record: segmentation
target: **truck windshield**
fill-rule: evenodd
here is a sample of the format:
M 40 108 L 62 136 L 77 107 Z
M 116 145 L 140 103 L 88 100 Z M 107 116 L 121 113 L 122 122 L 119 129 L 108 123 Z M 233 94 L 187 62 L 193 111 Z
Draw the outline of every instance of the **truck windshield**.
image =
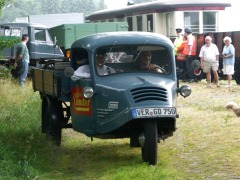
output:
M 166 47 L 162 46 L 158 46 L 144 45 L 140 46 L 132 45 L 131 46 L 127 45 L 128 46 L 105 47 L 99 48 L 96 53 L 95 58 L 96 71 L 98 75 L 102 76 L 109 75 L 117 73 L 142 72 L 168 74 L 170 73 L 173 60 L 170 51 Z

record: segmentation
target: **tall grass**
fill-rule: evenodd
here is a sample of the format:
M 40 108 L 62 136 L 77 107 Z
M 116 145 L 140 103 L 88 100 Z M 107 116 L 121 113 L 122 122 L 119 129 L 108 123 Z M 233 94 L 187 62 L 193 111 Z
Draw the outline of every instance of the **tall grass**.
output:
M 38 93 L 34 93 L 29 82 L 26 85 L 25 89 L 20 88 L 16 80 L 13 80 L 5 76 L 0 78 L 0 108 L 1 110 L 0 117 L 0 177 L 3 178 L 13 177 L 20 178 L 33 177 L 36 173 L 32 166 L 36 158 L 36 154 L 33 147 L 37 145 L 40 134 L 39 130 L 40 124 L 40 101 Z
M 239 135 L 240 119 L 231 111 L 224 108 L 225 104 L 230 101 L 234 101 L 240 104 L 240 87 L 236 85 L 229 89 L 223 87 L 225 82 L 221 82 L 222 87 L 206 88 L 206 81 L 190 84 L 193 91 L 191 96 L 187 98 L 178 97 L 178 113 L 181 115 L 177 122 L 177 130 L 172 137 L 159 144 L 158 166 L 150 166 L 142 162 L 140 148 L 129 148 L 129 139 L 111 140 L 91 139 L 82 134 L 75 132 L 71 129 L 64 129 L 62 143 L 60 147 L 56 147 L 49 143 L 41 132 L 40 114 L 41 100 L 37 92 L 33 92 L 30 81 L 28 81 L 25 89 L 21 89 L 17 83 L 8 78 L 0 77 L 0 106 L 1 110 L 0 117 L 0 179 L 101 179 L 105 180 L 112 179 L 120 180 L 125 179 L 168 179 L 166 180 L 178 179 L 182 180 L 189 179 L 240 179 L 240 161 L 239 157 L 240 151 L 240 140 Z

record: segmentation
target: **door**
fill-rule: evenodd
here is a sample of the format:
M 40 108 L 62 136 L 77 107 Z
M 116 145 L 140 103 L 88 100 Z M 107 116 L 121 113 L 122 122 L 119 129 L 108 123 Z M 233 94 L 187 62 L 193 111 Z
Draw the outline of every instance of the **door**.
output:
M 54 45 L 52 40 L 50 37 L 48 30 L 43 28 L 33 28 L 32 36 L 33 34 L 33 36 L 30 42 L 29 43 L 29 48 L 30 58 L 36 60 L 36 67 L 37 65 L 39 60 L 44 59 L 63 58 L 63 54 L 62 53 L 56 45 Z

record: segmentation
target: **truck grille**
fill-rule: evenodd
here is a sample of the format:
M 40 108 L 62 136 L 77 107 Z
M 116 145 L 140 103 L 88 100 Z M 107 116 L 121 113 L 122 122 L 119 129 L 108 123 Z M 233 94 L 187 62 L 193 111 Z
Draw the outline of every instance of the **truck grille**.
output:
M 155 87 L 142 87 L 140 88 L 133 89 L 129 92 L 131 92 L 134 102 L 137 103 L 145 101 L 153 100 L 162 101 L 167 101 L 167 90 L 163 88 Z

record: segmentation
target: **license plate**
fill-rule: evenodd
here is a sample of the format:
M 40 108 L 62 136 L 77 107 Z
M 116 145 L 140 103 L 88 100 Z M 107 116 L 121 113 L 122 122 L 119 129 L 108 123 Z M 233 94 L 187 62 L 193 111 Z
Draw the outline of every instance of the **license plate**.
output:
M 132 114 L 134 118 L 139 118 L 156 117 L 175 117 L 176 115 L 176 108 L 172 107 L 168 107 L 164 108 L 148 108 L 134 109 L 132 110 Z

